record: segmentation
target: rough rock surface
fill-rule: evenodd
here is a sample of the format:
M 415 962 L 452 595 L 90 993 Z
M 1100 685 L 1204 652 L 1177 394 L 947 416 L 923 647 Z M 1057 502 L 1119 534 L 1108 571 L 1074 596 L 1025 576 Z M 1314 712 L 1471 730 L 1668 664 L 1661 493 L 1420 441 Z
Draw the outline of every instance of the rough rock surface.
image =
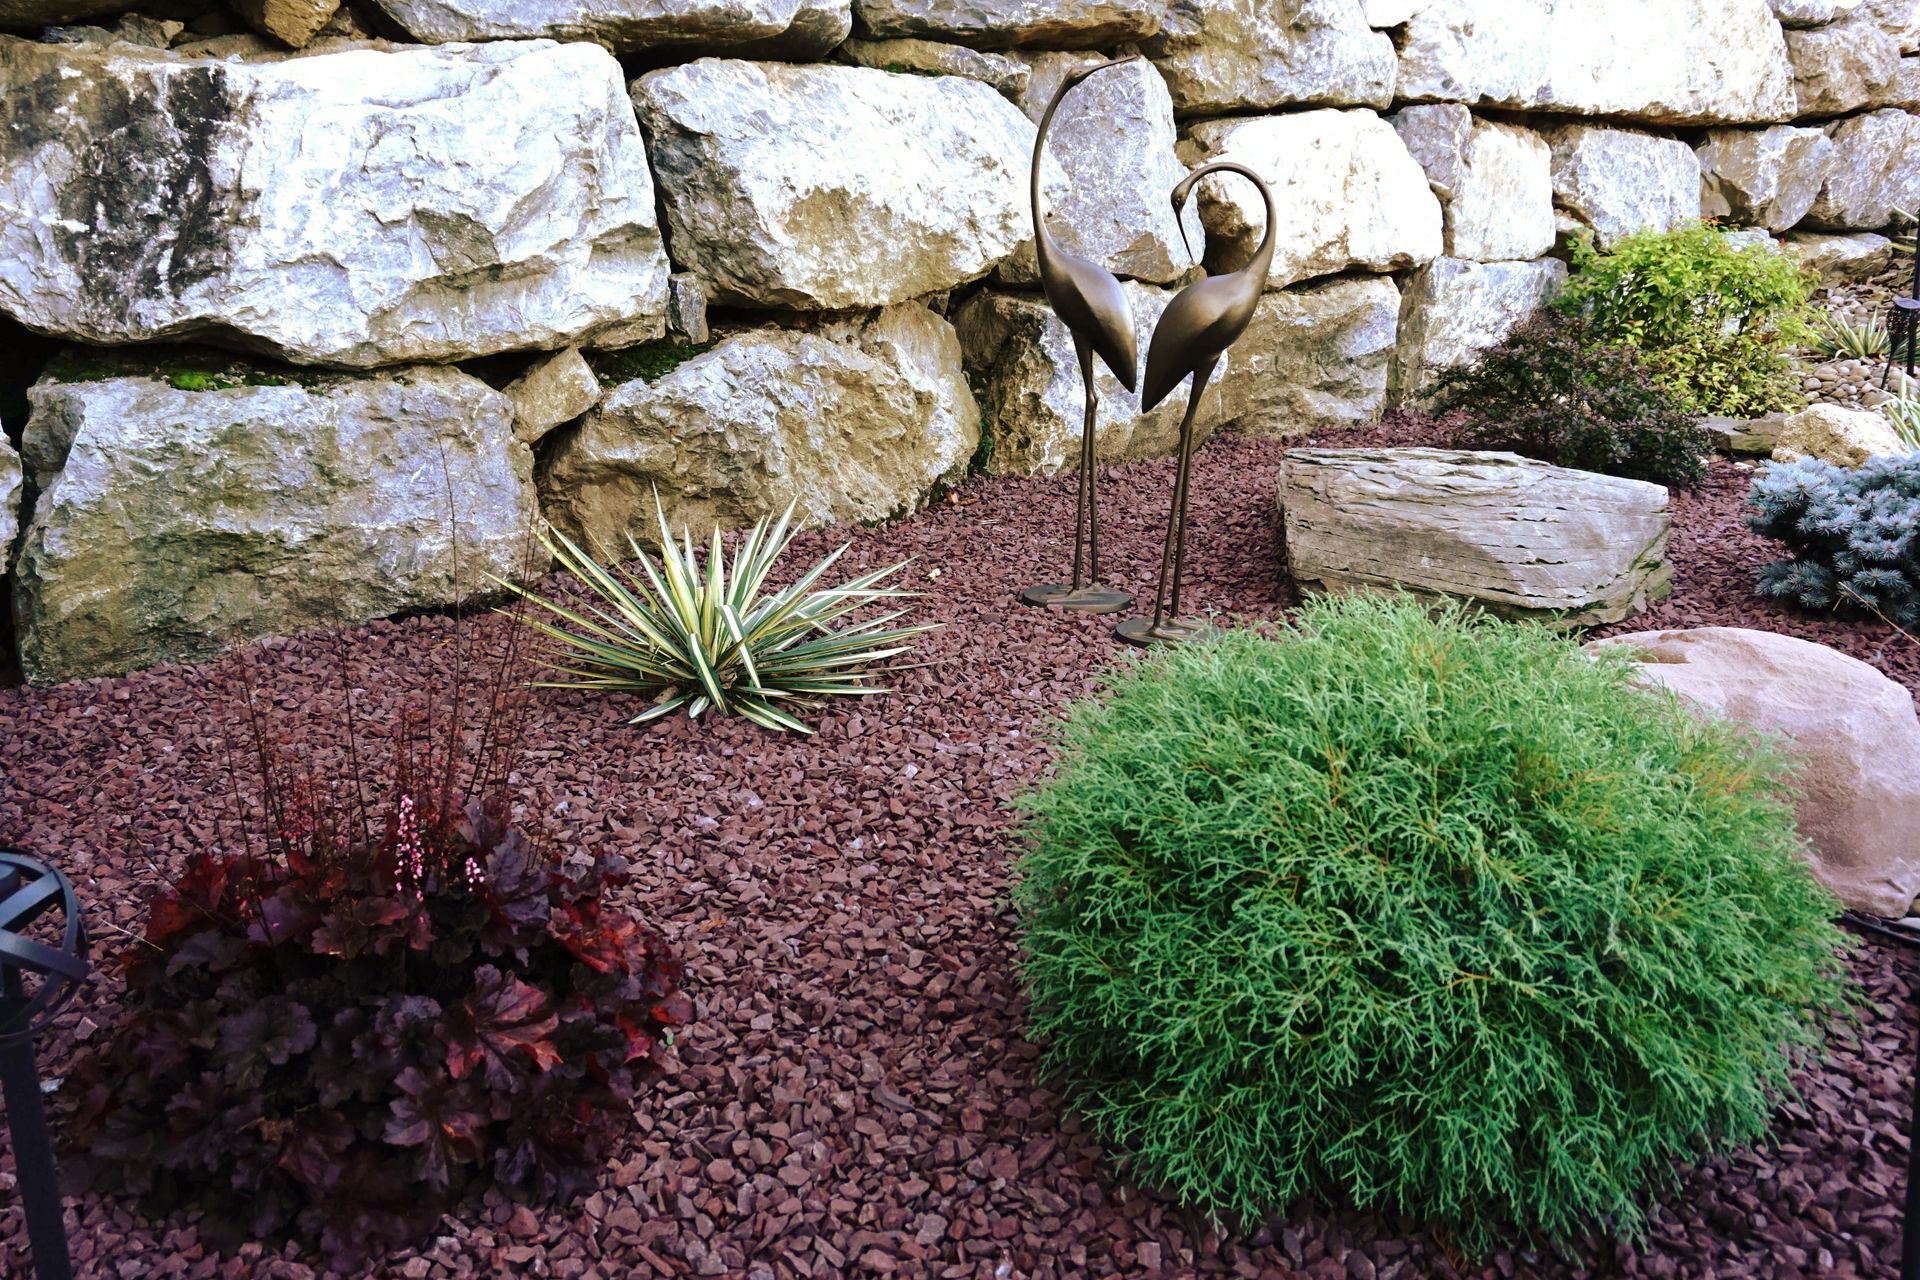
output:
M 1830 135 L 1835 147 L 1834 164 L 1806 219 L 1809 228 L 1833 230 L 1876 230 L 1888 226 L 1899 212 L 1920 208 L 1920 168 L 1910 161 L 1920 149 L 1920 119 L 1900 109 L 1881 109 L 1850 118 L 1834 126 Z
M 795 327 L 754 329 L 735 334 L 650 382 L 636 379 L 613 388 L 575 432 L 561 436 L 540 478 L 548 518 L 563 531 L 609 548 L 625 548 L 627 535 L 656 541 L 655 491 L 673 527 L 743 526 L 795 503 L 795 521 L 811 525 L 885 519 L 920 507 L 935 484 L 961 479 L 978 444 L 980 412 L 964 377 L 958 340 L 948 322 L 915 303 L 863 315 L 826 318 Z
M 791 56 L 820 56 L 847 36 L 852 24 L 847 0 L 371 0 L 415 40 L 434 43 L 542 38 L 598 42 L 622 53 L 659 49 L 745 52 L 756 44 L 772 45 Z
M 1070 333 L 1038 293 L 983 291 L 970 298 L 953 317 L 968 371 L 984 383 L 982 416 L 992 440 L 986 468 L 997 474 L 1052 473 L 1077 465 L 1084 417 L 1083 387 Z M 1138 393 L 1126 391 L 1096 357 L 1095 447 L 1098 457 L 1110 461 L 1167 456 L 1177 450 L 1179 426 L 1187 404 L 1188 384 L 1183 384 L 1149 414 L 1141 414 Z M 1129 281 L 1123 285 L 1141 351 L 1173 292 Z M 1203 396 L 1195 432 L 1203 438 L 1226 418 L 1220 383 L 1231 376 L 1239 351 L 1229 351 Z
M 1708 415 L 1700 420 L 1700 426 L 1709 436 L 1717 450 L 1734 456 L 1771 456 L 1789 415 L 1782 413 L 1775 413 L 1747 419 Z
M 503 391 L 513 406 L 515 439 L 530 446 L 555 428 L 583 415 L 595 406 L 604 395 L 599 378 L 577 348 L 570 348 L 539 361 Z
M 1896 75 L 1901 56 L 1900 41 L 1868 18 L 1862 17 L 1804 30 L 1786 30 L 1785 37 L 1793 74 L 1799 116 L 1831 116 L 1861 109 L 1883 94 Z
M 1289 567 L 1296 583 L 1334 590 L 1407 588 L 1415 593 L 1469 599 L 1503 615 L 1537 617 L 1566 627 L 1616 621 L 1643 609 L 1670 590 L 1671 569 L 1665 558 L 1670 521 L 1667 490 L 1662 486 L 1557 467 L 1506 453 L 1430 449 L 1317 449 L 1292 449 L 1283 463 L 1279 485 Z
M 1892 241 L 1886 237 L 1872 232 L 1834 235 L 1795 231 L 1787 236 L 1784 243 L 1787 252 L 1828 280 L 1872 277 L 1887 269 L 1892 260 Z
M 7 442 L 4 436 L 0 436 L 0 577 L 5 577 L 11 558 L 11 551 L 19 530 L 20 507 L 23 495 L 23 471 L 20 457 Z
M 1790 28 L 1815 27 L 1839 20 L 1851 14 L 1859 7 L 1861 0 L 1770 0 L 1773 11 L 1783 26 Z
M 1782 30 L 1763 0 L 1430 0 L 1413 12 L 1401 38 L 1396 96 L 1403 101 L 1451 101 L 1678 124 L 1771 122 L 1792 117 L 1796 103 Z
M 1187 171 L 1175 152 L 1175 125 L 1165 82 L 1148 62 L 1136 62 L 1100 71 L 1075 87 L 1059 108 L 1049 131 L 1047 156 L 1066 172 L 1067 185 L 1047 194 L 1047 215 L 1052 233 L 1067 249 L 1100 264 L 1121 277 L 1161 283 L 1177 281 L 1198 264 L 1187 252 L 1201 253 L 1205 236 L 1195 202 L 1190 202 L 1178 221 L 1167 197 Z M 1036 125 L 1062 79 L 1078 67 L 1102 60 L 1098 55 L 1064 52 L 1031 55 L 1031 80 L 1017 102 Z M 1037 265 L 1030 238 L 999 270 L 1000 280 L 1017 285 L 1038 284 Z
M 1382 272 L 1420 266 L 1441 254 L 1442 212 L 1423 172 L 1391 126 L 1372 111 L 1323 109 L 1275 116 L 1204 121 L 1194 125 L 1181 153 L 1190 166 L 1217 159 L 1233 159 L 1260 173 L 1272 189 L 1279 224 L 1278 241 L 1268 282 L 1269 289 L 1355 268 Z M 1196 196 L 1208 238 L 1207 265 L 1213 272 L 1235 270 L 1250 259 L 1266 227 L 1265 208 L 1252 184 L 1232 173 L 1206 179 Z
M 1875 22 L 1898 41 L 1903 53 L 1920 52 L 1920 0 L 1862 0 L 1857 11 L 1859 15 Z
M 234 7 L 251 28 L 294 48 L 302 48 L 329 23 L 340 6 L 340 0 L 238 0 Z
M 1858 467 L 1874 456 L 1900 454 L 1909 451 L 1888 420 L 1878 412 L 1850 409 L 1827 403 L 1816 403 L 1787 418 L 1780 428 L 1771 457 L 1778 462 L 1793 462 L 1803 458 L 1813 458 L 1848 467 Z
M 1172 0 L 1161 33 L 1142 46 L 1166 77 L 1177 112 L 1188 115 L 1242 112 L 1292 105 L 1387 107 L 1394 94 L 1395 58 L 1390 37 L 1371 28 L 1355 0 Z
M 1391 277 L 1341 277 L 1324 282 L 1264 293 L 1249 327 L 1230 352 L 1224 371 L 1218 375 L 1228 430 L 1255 436 L 1292 436 L 1323 429 L 1357 425 L 1377 420 L 1385 406 L 1389 369 L 1394 352 L 1401 296 Z
M 1017 102 L 1031 79 L 1031 67 L 1017 58 L 941 41 L 913 38 L 896 38 L 883 40 L 849 39 L 838 47 L 839 55 L 853 65 L 888 71 L 904 71 L 938 75 L 958 75 L 985 83 Z
M 526 566 L 529 530 L 538 522 L 530 452 L 512 440 L 511 407 L 504 396 L 459 370 L 421 365 L 372 376 L 320 376 L 308 384 L 252 385 L 188 392 L 147 376 L 36 385 L 23 449 L 39 496 L 16 563 L 15 615 L 23 670 L 37 684 L 116 673 L 159 662 L 205 658 L 247 638 L 440 606 L 492 590 L 486 574 L 512 578 Z
M 1026 180 L 1034 136 L 1033 122 L 987 85 L 959 77 L 922 77 L 848 66 L 797 66 L 708 59 L 647 74 L 633 84 L 633 98 L 646 125 L 677 264 L 700 276 L 716 303 L 789 309 L 843 309 L 884 305 L 943 291 L 987 273 L 1031 236 Z
M 33 329 L 104 345 L 192 334 L 278 354 L 292 361 L 353 367 L 455 359 L 511 349 L 647 339 L 661 333 L 667 270 L 643 145 L 613 57 L 594 45 L 504 44 L 464 50 L 406 48 L 319 53 L 261 64 L 192 59 L 128 46 L 43 46 L 0 36 L 0 308 Z
M 1809 861 L 1815 874 L 1848 908 L 1895 919 L 1908 915 L 1920 886 L 1920 787 L 1911 765 L 1920 755 L 1920 725 L 1909 690 L 1858 659 L 1800 638 L 1738 627 L 1705 627 L 1687 630 L 1634 632 L 1591 643 L 1588 648 L 1622 645 L 1632 649 L 1645 678 L 1711 714 L 1727 717 L 1782 738 L 1800 760 L 1798 826 L 1811 845 Z
M 1388 121 L 1424 171 L 1444 210 L 1445 251 L 1448 256 L 1479 261 L 1523 260 L 1541 256 L 1553 248 L 1556 236 L 1549 147 L 1539 134 L 1529 129 L 1474 118 L 1467 108 L 1456 103 L 1405 107 Z
M 1736 224 L 1762 227 L 1773 232 L 1783 232 L 1800 222 L 1813 204 L 1835 161 L 1835 147 L 1822 129 L 1781 125 L 1761 130 L 1719 129 L 1709 131 L 1695 151 L 1701 168 L 1700 215 Z
M 122 11 L 126 6 L 125 0 L 0 0 L 0 30 L 28 31 L 53 24 L 69 23 Z
M 984 48 L 1040 47 L 1053 48 L 1095 48 L 1138 40 L 1158 32 L 1168 0 L 854 0 L 854 12 L 862 33 L 874 37 L 931 37 Z
M 1470 362 L 1478 353 L 1499 343 L 1523 320 L 1557 294 L 1568 276 L 1565 264 L 1553 258 L 1524 262 L 1480 263 L 1442 257 L 1410 277 L 1403 292 L 1396 353 L 1390 377 L 1389 395 L 1394 404 L 1414 403 L 1437 371 Z
M 1692 148 L 1682 141 L 1641 132 L 1575 123 L 1553 129 L 1546 134 L 1551 147 L 1552 186 L 1557 203 L 1594 231 L 1597 242 L 1603 246 L 1623 235 L 1642 230 L 1665 230 L 1701 216 L 1701 164 Z

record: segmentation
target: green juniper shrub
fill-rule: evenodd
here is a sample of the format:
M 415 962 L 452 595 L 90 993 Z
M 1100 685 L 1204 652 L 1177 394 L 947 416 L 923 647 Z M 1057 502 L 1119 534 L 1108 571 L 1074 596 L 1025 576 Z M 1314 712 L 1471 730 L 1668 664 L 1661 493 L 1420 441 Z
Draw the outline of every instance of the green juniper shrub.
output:
M 1845 1007 L 1834 902 L 1801 863 L 1784 760 L 1766 740 L 1632 686 L 1625 655 L 1586 656 L 1550 631 L 1450 610 L 1437 615 L 1403 595 L 1313 601 L 1279 640 L 1244 632 L 1144 659 L 1067 718 L 1056 773 L 1024 800 L 1031 843 L 1016 886 L 1033 1031 L 1075 1104 L 1139 1179 L 1203 1210 L 1251 1224 L 1304 1194 L 1421 1214 L 1470 1251 L 1525 1230 L 1561 1241 L 1600 1220 L 1631 1234 L 1645 1221 L 1640 1196 L 1682 1160 L 1757 1137 L 1829 1018 Z
M 1627 346 L 1594 343 L 1585 318 L 1548 312 L 1531 318 L 1473 365 L 1443 371 L 1432 406 L 1438 413 L 1466 412 L 1470 417 L 1455 438 L 1459 447 L 1505 450 L 1564 466 L 1683 487 L 1705 478 L 1710 443 L 1692 415 L 1682 412 L 1673 395 L 1650 374 L 1638 352 Z
M 1807 609 L 1876 614 L 1901 627 L 1920 627 L 1920 452 L 1906 455 L 1874 457 L 1856 469 L 1814 459 L 1768 464 L 1750 487 L 1748 525 L 1761 534 L 1784 541 L 1792 554 L 1761 569 L 1757 586 L 1763 596 Z
M 1585 237 L 1573 245 L 1573 274 L 1554 306 L 1589 317 L 1593 341 L 1635 345 L 1686 410 L 1747 417 L 1798 406 L 1801 402 L 1788 350 L 1813 339 L 1809 302 L 1814 286 L 1813 276 L 1771 244 L 1740 244 L 1709 223 L 1691 223 L 1669 231 L 1644 231 L 1623 237 L 1602 253 Z

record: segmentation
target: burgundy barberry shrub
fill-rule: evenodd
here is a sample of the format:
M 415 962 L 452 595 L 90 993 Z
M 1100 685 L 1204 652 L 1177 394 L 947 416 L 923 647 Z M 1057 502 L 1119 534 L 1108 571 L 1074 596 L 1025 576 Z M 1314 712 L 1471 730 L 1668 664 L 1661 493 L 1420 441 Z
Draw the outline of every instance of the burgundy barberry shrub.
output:
M 259 743 L 259 824 L 246 852 L 201 852 L 152 903 L 143 943 L 129 949 L 123 1023 L 68 1085 L 79 1095 L 77 1137 L 99 1187 L 136 1195 L 152 1210 L 202 1209 L 201 1232 L 227 1248 L 247 1239 L 317 1246 L 342 1270 L 418 1237 L 467 1193 L 494 1185 L 519 1198 L 571 1197 L 591 1186 L 671 1030 L 692 1016 L 679 965 L 659 934 L 606 901 L 627 866 L 607 856 L 570 866 L 546 841 L 511 821 L 504 771 L 477 765 L 463 786 L 443 764 L 412 765 L 404 748 L 374 796 L 355 780 L 319 787 L 288 750 Z

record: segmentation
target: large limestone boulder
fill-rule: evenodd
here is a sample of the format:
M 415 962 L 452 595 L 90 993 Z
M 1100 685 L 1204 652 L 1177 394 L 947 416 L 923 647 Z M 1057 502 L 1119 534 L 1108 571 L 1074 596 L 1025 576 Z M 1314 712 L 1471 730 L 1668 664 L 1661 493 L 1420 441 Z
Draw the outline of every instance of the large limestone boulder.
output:
M 1920 52 L 1920 0 L 1861 0 L 1856 12 L 1860 16 L 1874 22 L 1898 41 L 1903 54 Z
M 1396 58 L 1388 35 L 1372 29 L 1355 0 L 1172 0 L 1161 33 L 1142 45 L 1168 81 L 1176 109 L 1182 116 L 1254 111 L 1294 105 L 1387 107 L 1393 96 Z
M 1871 232 L 1835 235 L 1796 231 L 1789 234 L 1784 241 L 1785 250 L 1805 266 L 1829 281 L 1871 277 L 1887 269 L 1892 260 L 1893 248 L 1890 238 Z
M 1904 454 L 1910 451 L 1884 415 L 1870 411 L 1851 409 L 1820 402 L 1786 418 L 1776 438 L 1772 456 L 1776 462 L 1790 463 L 1808 457 L 1847 467 L 1859 467 L 1875 456 Z
M 1552 184 L 1557 203 L 1594 232 L 1596 241 L 1603 247 L 1619 237 L 1641 230 L 1664 230 L 1701 217 L 1701 164 L 1691 147 L 1679 140 L 1636 131 L 1575 123 L 1549 130 Z
M 339 8 L 341 0 L 237 0 L 235 7 L 240 16 L 255 30 L 293 48 L 303 48 L 331 21 Z
M 903 71 L 929 75 L 956 75 L 984 82 L 1011 99 L 1020 102 L 1033 76 L 1029 64 L 1007 54 L 980 50 L 936 40 L 903 37 L 877 40 L 848 39 L 835 50 L 839 57 L 853 65 L 889 71 Z
M 1670 521 L 1667 490 L 1661 486 L 1552 466 L 1507 453 L 1418 448 L 1384 449 L 1291 449 L 1282 464 L 1279 492 L 1290 572 L 1304 586 L 1335 590 L 1404 588 L 1416 594 L 1467 599 L 1503 615 L 1530 617 L 1566 627 L 1616 621 L 1642 610 L 1670 589 L 1671 570 L 1665 559 Z
M 848 66 L 796 66 L 709 59 L 646 74 L 631 89 L 649 136 L 677 264 L 698 275 L 716 303 L 784 309 L 843 309 L 885 305 L 943 291 L 987 273 L 1031 236 L 1026 177 L 1036 130 L 1019 109 L 985 84 L 960 77 L 923 77 Z
M 1549 146 L 1535 131 L 1476 118 L 1460 104 L 1429 104 L 1406 107 L 1388 119 L 1424 172 L 1444 211 L 1445 254 L 1478 262 L 1537 258 L 1553 249 L 1556 237 Z
M 1441 254 L 1443 238 L 1441 208 L 1422 171 L 1391 126 L 1373 111 L 1324 109 L 1274 116 L 1203 121 L 1194 125 L 1180 153 L 1191 167 L 1213 160 L 1235 160 L 1262 175 L 1272 189 L 1279 226 L 1268 288 L 1279 288 L 1305 279 L 1354 269 L 1388 271 L 1420 266 Z M 1196 197 L 1207 233 L 1207 266 L 1214 271 L 1236 270 L 1250 259 L 1267 226 L 1264 207 L 1252 184 L 1231 173 L 1205 179 Z
M 923 37 L 946 40 L 986 49 L 1025 47 L 1072 49 L 1107 47 L 1148 37 L 1159 30 L 1168 0 L 854 0 L 853 10 L 862 33 L 876 38 Z
M 1389 395 L 1393 404 L 1412 404 L 1429 388 L 1432 376 L 1441 370 L 1472 362 L 1480 352 L 1501 343 L 1520 323 L 1559 293 L 1568 275 L 1565 264 L 1553 258 L 1522 262 L 1480 263 L 1442 257 L 1410 277 L 1403 292 L 1396 351 L 1390 375 Z
M 1810 844 L 1809 861 L 1814 874 L 1850 909 L 1884 917 L 1905 917 L 1920 889 L 1920 785 L 1911 764 L 1920 754 L 1920 724 L 1907 689 L 1864 662 L 1808 640 L 1762 631 L 1727 626 L 1685 630 L 1634 632 L 1590 643 L 1589 650 L 1620 645 L 1631 650 L 1645 679 L 1709 714 L 1729 718 L 1781 738 L 1799 760 L 1797 823 Z
M 1920 118 L 1899 109 L 1884 109 L 1849 118 L 1832 127 L 1830 135 L 1835 148 L 1834 164 L 1805 220 L 1811 229 L 1840 230 L 1879 230 L 1893 222 L 1896 214 L 1920 208 L 1920 166 L 1910 162 L 1920 151 Z
M 1774 13 L 1784 27 L 1793 28 L 1815 27 L 1834 22 L 1851 14 L 1859 8 L 1861 0 L 1769 0 Z
M 1778 233 L 1794 226 L 1806 216 L 1835 162 L 1835 147 L 1822 129 L 1779 125 L 1764 129 L 1718 129 L 1709 131 L 1695 150 L 1701 171 L 1700 216 L 1738 224 L 1756 226 Z
M 538 520 L 530 451 L 513 440 L 509 401 L 477 379 L 449 368 L 418 366 L 372 376 L 319 375 L 297 382 L 274 378 L 212 380 L 213 389 L 183 391 L 166 378 L 127 376 L 34 386 L 24 448 L 38 497 L 16 564 L 15 616 L 23 670 L 36 684 L 118 673 L 158 662 L 202 659 L 249 638 L 445 605 L 493 590 L 488 574 L 511 578 L 527 567 L 528 535 Z
M 656 50 L 744 51 L 752 45 L 790 43 L 790 55 L 819 57 L 847 36 L 852 24 L 847 0 L 373 0 L 380 10 L 415 40 L 432 44 L 541 38 L 598 42 L 620 53 Z
M 1167 195 L 1187 172 L 1177 155 L 1173 112 L 1164 81 L 1149 63 L 1140 61 L 1104 70 L 1078 85 L 1059 108 L 1050 127 L 1047 154 L 1065 170 L 1067 181 L 1046 203 L 1050 231 L 1065 247 L 1122 277 L 1166 284 L 1181 279 L 1195 266 L 1205 240 L 1197 206 L 1192 202 L 1177 216 Z M 1037 124 L 1062 79 L 1079 67 L 1103 60 L 1100 55 L 1060 52 L 1030 55 L 1032 77 L 1017 102 Z M 1039 276 L 1030 239 L 998 271 L 1002 282 L 1037 286 Z
M 1377 421 L 1385 407 L 1389 368 L 1394 353 L 1400 302 L 1399 290 L 1388 276 L 1345 277 L 1263 294 L 1248 329 L 1229 354 L 1229 362 L 1218 378 L 1228 430 L 1255 436 L 1287 436 Z
M 125 45 L 41 45 L 0 36 L 0 309 L 38 331 L 109 345 L 192 334 L 278 354 L 294 362 L 356 367 L 462 358 L 510 349 L 640 341 L 662 332 L 667 271 L 644 148 L 613 57 L 595 45 L 503 44 L 463 50 L 408 48 L 330 52 L 257 64 L 191 58 Z
M 1675 124 L 1772 122 L 1792 117 L 1796 103 L 1782 29 L 1763 0 L 1429 0 L 1415 9 L 1400 41 L 1396 97 L 1403 101 L 1448 101 Z
M 23 494 L 23 472 L 20 457 L 6 441 L 4 437 L 0 437 L 0 577 L 4 577 L 11 559 L 11 551 L 19 531 L 20 506 Z
M 1077 465 L 1084 419 L 1083 387 L 1070 333 L 1038 293 L 983 291 L 968 299 L 954 316 L 967 369 L 984 384 L 983 416 L 992 441 L 986 468 L 997 474 L 1052 473 Z M 1179 427 L 1188 400 L 1185 383 L 1150 413 L 1141 414 L 1138 393 L 1126 391 L 1100 361 L 1094 361 L 1097 408 L 1094 431 L 1096 455 L 1109 461 L 1168 456 L 1177 451 Z M 1142 348 L 1173 292 L 1129 281 L 1122 285 Z M 1195 422 L 1202 439 L 1227 417 L 1220 385 L 1240 355 L 1230 350 L 1205 393 Z
M 1804 30 L 1788 30 L 1785 35 L 1800 116 L 1830 116 L 1858 110 L 1874 102 L 1895 78 L 1901 56 L 1900 41 L 1868 18 L 1862 17 Z
M 673 527 L 743 526 L 797 503 L 796 521 L 810 525 L 883 519 L 917 509 L 935 484 L 961 479 L 979 441 L 980 410 L 966 383 L 958 341 L 950 324 L 916 303 L 878 311 L 738 332 L 650 381 L 640 377 L 614 387 L 575 431 L 560 434 L 542 470 L 541 483 L 548 519 L 572 536 L 618 551 L 629 537 L 656 540 L 655 491 Z

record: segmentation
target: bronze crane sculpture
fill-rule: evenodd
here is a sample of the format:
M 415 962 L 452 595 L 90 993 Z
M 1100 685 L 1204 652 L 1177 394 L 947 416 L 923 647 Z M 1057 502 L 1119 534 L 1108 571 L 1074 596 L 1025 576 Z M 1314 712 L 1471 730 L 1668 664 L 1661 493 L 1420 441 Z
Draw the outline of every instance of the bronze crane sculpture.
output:
M 1042 212 L 1040 172 L 1047 133 L 1056 111 L 1069 91 L 1099 70 L 1139 60 L 1138 54 L 1077 69 L 1065 77 L 1049 102 L 1038 126 L 1030 173 L 1030 190 L 1038 270 L 1048 303 L 1072 334 L 1082 379 L 1085 408 L 1079 460 L 1074 557 L 1071 583 L 1047 583 L 1026 588 L 1018 597 L 1027 604 L 1092 613 L 1116 613 L 1133 603 L 1130 594 L 1099 586 L 1099 531 L 1095 473 L 1095 424 L 1097 404 L 1093 362 L 1096 352 L 1128 392 L 1134 391 L 1137 378 L 1137 345 L 1132 316 L 1117 278 L 1102 266 L 1066 251 L 1049 233 Z
M 1192 383 L 1179 437 L 1179 459 L 1153 616 L 1126 619 L 1115 628 L 1116 637 L 1135 646 L 1200 639 L 1213 632 L 1205 622 L 1180 618 L 1180 597 L 1195 416 L 1206 384 L 1226 350 L 1243 334 L 1252 320 L 1269 273 L 1275 246 L 1275 206 L 1268 185 L 1252 170 L 1231 161 L 1215 161 L 1190 172 L 1171 192 L 1177 223 L 1194 186 L 1212 172 L 1233 172 L 1255 183 L 1267 210 L 1264 234 L 1250 261 L 1238 271 L 1205 279 L 1183 289 L 1165 308 L 1151 336 L 1142 395 L 1142 412 L 1151 411 L 1191 373 Z

